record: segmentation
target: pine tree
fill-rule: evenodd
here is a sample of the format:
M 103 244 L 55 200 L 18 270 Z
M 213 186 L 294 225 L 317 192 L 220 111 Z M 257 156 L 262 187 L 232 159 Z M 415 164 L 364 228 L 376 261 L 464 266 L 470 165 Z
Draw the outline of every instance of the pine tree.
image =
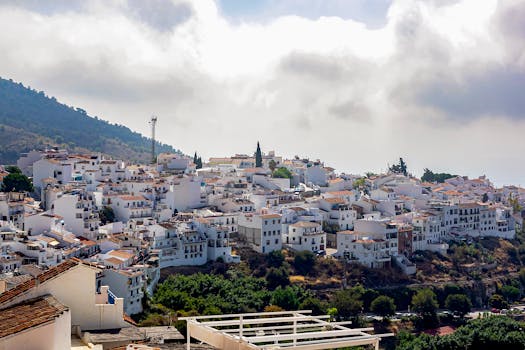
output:
M 399 158 L 399 164 L 395 164 L 391 166 L 388 166 L 389 171 L 393 173 L 400 174 L 404 174 L 402 175 L 408 176 L 407 166 L 403 158 Z
M 196 166 L 197 164 L 198 158 L 197 157 L 197 153 L 196 151 L 194 155 L 193 162 Z
M 259 142 L 257 142 L 257 147 L 255 155 L 255 166 L 258 167 L 262 167 L 262 155 L 260 147 Z
M 202 167 L 202 158 L 200 157 L 197 158 L 196 169 L 201 169 Z
M 400 158 L 399 161 L 399 168 L 402 174 L 406 176 L 408 175 L 407 168 L 407 166 L 403 158 Z

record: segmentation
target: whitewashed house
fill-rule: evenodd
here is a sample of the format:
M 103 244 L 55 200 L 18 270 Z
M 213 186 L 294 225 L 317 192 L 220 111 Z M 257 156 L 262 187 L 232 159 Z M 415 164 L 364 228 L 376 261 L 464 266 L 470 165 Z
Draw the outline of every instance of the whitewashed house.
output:
M 41 190 L 44 186 L 44 179 L 51 179 L 56 180 L 58 184 L 64 184 L 69 182 L 72 180 L 73 168 L 72 164 L 67 162 L 66 160 L 60 160 L 53 158 L 43 158 L 33 163 L 33 184 L 36 188 Z
M 387 240 L 380 238 L 376 238 L 360 233 L 348 230 L 337 232 L 337 251 L 336 256 L 352 262 L 356 262 L 371 268 L 382 268 L 390 266 L 392 258 L 390 246 Z
M 99 279 L 101 284 L 107 286 L 116 297 L 123 299 L 124 308 L 124 312 L 129 315 L 133 315 L 143 311 L 142 302 L 144 295 L 145 284 L 144 275 L 142 268 L 133 267 L 129 267 L 124 269 L 104 269 Z
M 87 234 L 92 236 L 93 232 L 97 230 L 100 224 L 97 207 L 93 196 L 83 191 L 72 191 L 74 192 L 61 194 L 52 202 L 53 212 L 56 215 L 62 217 L 63 222 L 67 225 L 68 229 L 77 235 Z
M 269 253 L 273 251 L 282 249 L 282 241 L 281 232 L 282 228 L 281 223 L 281 214 L 266 214 L 246 214 L 239 216 L 238 227 L 238 231 L 242 241 L 246 243 L 254 250 L 260 253 Z
M 169 206 L 171 210 L 184 211 L 192 209 L 201 208 L 207 205 L 207 199 L 205 194 L 201 189 L 203 181 L 201 177 L 197 176 L 176 176 L 170 181 L 169 190 L 165 194 L 165 199 L 162 201 Z
M 296 251 L 302 251 L 306 250 L 312 252 L 324 251 L 326 247 L 326 234 L 323 230 L 321 224 L 317 222 L 299 221 L 298 222 L 288 225 L 288 231 L 283 233 L 283 245 Z
M 137 195 L 121 195 L 113 197 L 110 205 L 114 212 L 117 220 L 120 221 L 126 222 L 131 219 L 136 218 L 147 218 L 152 216 L 152 206 L 151 201 L 147 199 L 143 196 Z

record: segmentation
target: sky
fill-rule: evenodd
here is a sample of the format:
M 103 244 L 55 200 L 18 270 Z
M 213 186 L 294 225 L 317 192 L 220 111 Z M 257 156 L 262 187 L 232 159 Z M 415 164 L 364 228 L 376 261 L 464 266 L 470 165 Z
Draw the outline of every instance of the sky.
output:
M 424 168 L 474 177 L 486 175 L 499 185 L 510 184 L 525 185 L 525 1 L 517 0 L 189 0 L 0 0 L 0 75 L 44 91 L 66 104 L 85 109 L 90 115 L 128 126 L 135 130 L 149 135 L 148 120 L 153 113 L 158 116 L 157 139 L 189 154 L 197 151 L 203 158 L 253 153 L 259 140 L 263 151 L 275 150 L 278 155 L 320 159 L 340 172 L 361 174 L 367 171 L 380 172 L 403 156 L 412 174 L 421 175 Z

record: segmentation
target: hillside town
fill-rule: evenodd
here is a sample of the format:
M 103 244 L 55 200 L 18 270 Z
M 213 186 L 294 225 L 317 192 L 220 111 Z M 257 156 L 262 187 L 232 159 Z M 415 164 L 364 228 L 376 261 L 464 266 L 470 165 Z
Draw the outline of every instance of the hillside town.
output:
M 337 259 L 375 269 L 396 266 L 406 275 L 415 274 L 419 267 L 412 258 L 416 252 L 429 251 L 446 254 L 450 242 L 490 237 L 513 239 L 523 223 L 524 212 L 515 209 L 525 202 L 525 189 L 514 186 L 496 188 L 486 176 L 472 179 L 462 176 L 451 177 L 440 183 L 424 182 L 403 171 L 363 176 L 340 173 L 320 161 L 297 157 L 286 159 L 272 151 L 263 154 L 258 145 L 255 154 L 208 159 L 204 164 L 199 157 L 160 153 L 153 164 L 132 164 L 98 154 L 71 154 L 62 149 L 35 150 L 21 155 L 17 163 L 18 171 L 32 180 L 34 193 L 13 191 L 0 193 L 0 309 L 14 315 L 22 315 L 36 305 L 47 312 L 38 321 L 49 325 L 49 331 L 66 328 L 72 331 L 49 340 L 60 344 L 50 348 L 69 348 L 71 333 L 78 333 L 85 341 L 95 343 L 96 335 L 85 331 L 121 328 L 132 324 L 128 316 L 142 313 L 144 293 L 153 294 L 160 277 L 161 269 L 180 266 L 199 266 L 216 260 L 233 265 L 241 261 L 238 249 L 250 249 L 263 255 L 279 250 L 308 251 L 327 259 Z M 23 332 L 26 321 L 13 315 L 20 328 L 9 334 L 8 345 L 38 339 Z M 9 175 L 7 167 L 2 172 L 2 179 Z M 164 329 L 162 335 L 169 337 L 168 329 Z

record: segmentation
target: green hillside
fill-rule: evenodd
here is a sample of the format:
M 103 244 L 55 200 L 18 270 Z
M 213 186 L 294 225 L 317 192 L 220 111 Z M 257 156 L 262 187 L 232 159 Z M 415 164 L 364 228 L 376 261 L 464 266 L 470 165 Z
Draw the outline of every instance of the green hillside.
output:
M 21 152 L 52 146 L 56 146 L 65 148 L 72 152 L 83 152 L 87 151 L 100 152 L 121 159 L 132 161 L 150 161 L 150 154 L 151 140 L 132 130 L 122 125 L 113 124 L 97 118 L 90 117 L 84 110 L 68 106 L 58 102 L 55 98 L 46 96 L 44 92 L 31 89 L 13 81 L 0 78 L 0 164 L 11 164 L 15 163 Z M 157 143 L 156 152 L 178 152 L 172 147 L 165 144 Z

